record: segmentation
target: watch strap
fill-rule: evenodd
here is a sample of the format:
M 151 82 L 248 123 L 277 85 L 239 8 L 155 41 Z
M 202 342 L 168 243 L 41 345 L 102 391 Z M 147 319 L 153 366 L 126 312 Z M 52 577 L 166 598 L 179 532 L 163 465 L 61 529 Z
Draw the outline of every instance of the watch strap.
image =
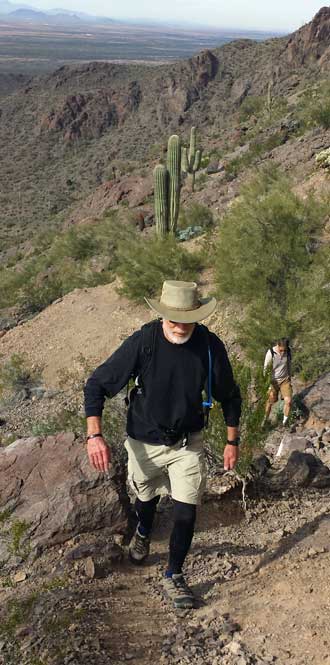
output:
M 86 440 L 88 441 L 92 439 L 102 437 L 103 439 L 103 437 L 102 433 L 98 432 L 99 433 L 92 434 L 87 436 Z
M 238 447 L 240 444 L 240 437 L 237 437 L 233 440 L 228 440 L 227 438 L 227 445 L 232 445 Z

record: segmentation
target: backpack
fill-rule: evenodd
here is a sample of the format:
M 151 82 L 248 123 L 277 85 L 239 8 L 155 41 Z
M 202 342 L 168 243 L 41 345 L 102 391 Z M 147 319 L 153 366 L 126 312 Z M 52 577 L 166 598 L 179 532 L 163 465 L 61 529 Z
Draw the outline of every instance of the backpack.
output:
M 134 380 L 135 384 L 130 391 L 130 380 L 126 386 L 126 395 L 124 400 L 127 408 L 133 396 L 143 389 L 143 377 L 145 377 L 150 367 L 154 349 L 156 335 L 159 319 L 156 319 L 143 325 L 141 329 L 142 336 L 140 352 L 140 370 L 138 374 L 133 373 L 130 378 Z M 202 324 L 198 324 L 203 331 L 208 351 L 208 373 L 206 385 L 206 390 L 207 398 L 203 403 L 205 422 L 205 427 L 208 427 L 209 417 L 209 410 L 213 407 L 212 396 L 212 358 L 210 346 L 208 329 Z

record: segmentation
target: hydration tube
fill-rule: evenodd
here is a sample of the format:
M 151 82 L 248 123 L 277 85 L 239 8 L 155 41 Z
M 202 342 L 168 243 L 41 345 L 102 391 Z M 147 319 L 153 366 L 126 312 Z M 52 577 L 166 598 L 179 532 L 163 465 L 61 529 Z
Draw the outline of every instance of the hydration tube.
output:
M 203 401 L 203 407 L 207 409 L 208 410 L 212 408 L 213 407 L 212 396 L 212 359 L 210 345 L 208 345 L 208 371 L 207 392 L 207 401 Z

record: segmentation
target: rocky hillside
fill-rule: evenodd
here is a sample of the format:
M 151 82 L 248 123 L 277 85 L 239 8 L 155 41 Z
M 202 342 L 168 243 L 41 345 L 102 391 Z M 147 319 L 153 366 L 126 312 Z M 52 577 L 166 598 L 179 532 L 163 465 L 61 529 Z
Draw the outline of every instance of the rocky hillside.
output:
M 59 225 L 69 216 L 72 205 L 78 205 L 100 185 L 113 178 L 113 166 L 121 176 L 127 171 L 149 169 L 161 155 L 163 143 L 169 132 L 179 132 L 186 137 L 192 123 L 201 130 L 205 150 L 219 150 L 223 153 L 239 145 L 245 130 L 240 120 L 240 109 L 245 100 L 268 95 L 270 87 L 273 99 L 291 100 L 310 83 L 329 77 L 329 50 L 330 8 L 323 8 L 310 23 L 289 37 L 268 40 L 262 43 L 245 40 L 230 43 L 213 51 L 205 51 L 193 58 L 157 68 L 139 65 L 112 65 L 101 63 L 86 64 L 76 68 L 62 67 L 51 75 L 33 79 L 22 89 L 1 101 L 0 146 L 7 159 L 2 162 L 0 175 L 3 185 L 1 200 L 2 217 L 0 232 L 3 247 L 12 244 L 18 228 L 22 240 L 47 224 Z

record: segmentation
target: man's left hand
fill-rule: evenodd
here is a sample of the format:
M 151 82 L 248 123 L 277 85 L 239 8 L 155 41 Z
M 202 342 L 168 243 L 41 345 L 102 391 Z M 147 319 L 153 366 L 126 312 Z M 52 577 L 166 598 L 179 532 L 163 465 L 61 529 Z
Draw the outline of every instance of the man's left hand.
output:
M 227 444 L 224 450 L 224 470 L 226 471 L 234 469 L 238 461 L 239 457 L 239 447 L 235 445 L 233 445 Z

